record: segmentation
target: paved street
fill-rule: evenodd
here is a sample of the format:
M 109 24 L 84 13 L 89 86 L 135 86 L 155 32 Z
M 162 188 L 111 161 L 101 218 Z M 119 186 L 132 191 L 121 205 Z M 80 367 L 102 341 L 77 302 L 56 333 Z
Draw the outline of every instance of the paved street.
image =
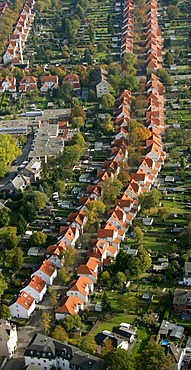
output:
M 9 171 L 8 175 L 4 177 L 4 178 L 0 180 L 0 189 L 4 186 L 9 183 L 9 181 L 13 179 L 17 173 L 18 172 L 18 168 L 22 163 L 25 159 L 26 160 L 30 151 L 31 144 L 33 139 L 33 135 L 29 135 L 27 139 L 26 143 L 23 149 L 22 154 L 18 157 L 17 158 L 17 164 L 13 166 L 10 165 L 9 167 Z

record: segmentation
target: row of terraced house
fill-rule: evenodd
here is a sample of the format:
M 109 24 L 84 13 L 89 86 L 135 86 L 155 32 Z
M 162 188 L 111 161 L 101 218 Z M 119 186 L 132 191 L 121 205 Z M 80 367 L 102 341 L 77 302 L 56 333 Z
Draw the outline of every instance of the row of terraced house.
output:
M 3 56 L 3 63 L 6 64 L 12 63 L 12 65 L 18 65 L 23 64 L 22 55 L 23 50 L 26 42 L 35 16 L 34 7 L 35 0 L 26 0 L 14 25 L 6 47 L 6 49 Z

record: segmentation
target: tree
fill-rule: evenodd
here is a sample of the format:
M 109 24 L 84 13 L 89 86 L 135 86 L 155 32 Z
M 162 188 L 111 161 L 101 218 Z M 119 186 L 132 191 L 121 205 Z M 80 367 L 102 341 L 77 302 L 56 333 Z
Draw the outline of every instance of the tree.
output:
M 73 267 L 76 262 L 77 257 L 77 253 L 76 249 L 70 248 L 71 249 L 64 250 L 63 253 L 63 257 L 65 264 L 65 268 L 66 266 L 67 270 L 69 270 Z
M 159 208 L 157 213 L 159 217 L 160 217 L 164 220 L 166 220 L 169 216 L 170 211 L 169 208 L 165 207 L 161 207 Z
M 1 271 L 0 274 L 0 298 L 4 293 L 4 292 L 7 288 L 8 286 L 5 280 L 5 278 L 3 274 L 2 273 Z
M 102 346 L 102 356 L 105 357 L 107 353 L 114 349 L 112 340 L 110 338 L 106 338 L 106 340 L 104 340 L 104 342 Z
M 12 162 L 19 154 L 20 156 L 21 151 L 17 145 L 17 140 L 14 136 L 6 134 L 0 134 L 0 177 L 3 177 L 6 173 L 8 170 L 8 164 Z
M 71 125 L 75 128 L 78 128 L 79 129 L 83 127 L 84 125 L 84 121 L 83 117 L 73 117 L 71 121 Z
M 169 51 L 167 51 L 164 56 L 164 64 L 166 64 L 168 66 L 172 65 L 173 63 L 174 65 L 174 59 L 173 54 Z
M 180 13 L 179 8 L 175 5 L 170 5 L 168 6 L 166 12 L 167 10 L 167 14 L 169 18 L 170 19 L 175 19 L 179 17 Z
M 19 247 L 15 247 L 13 248 L 5 251 L 5 258 L 6 266 L 8 265 L 10 267 L 15 271 L 19 271 L 23 265 L 24 261 L 23 255 L 23 251 Z
M 41 316 L 41 325 L 44 331 L 44 334 L 47 334 L 49 332 L 50 328 L 51 318 L 50 314 L 46 311 L 44 311 Z
M 42 247 L 44 246 L 46 242 L 47 236 L 44 232 L 40 231 L 36 232 L 35 232 L 31 235 L 30 240 L 30 245 L 33 247 L 37 246 Z
M 86 118 L 86 114 L 82 107 L 78 105 L 74 106 L 71 110 L 71 119 L 73 119 L 75 117 L 82 117 L 84 119 Z
M 61 281 L 62 283 L 67 284 L 68 284 L 71 279 L 72 275 L 72 274 L 68 272 L 68 270 L 65 266 L 61 268 L 58 271 L 58 277 Z
M 10 223 L 10 209 L 6 207 L 5 207 L 1 209 L 0 212 L 0 226 L 3 227 L 7 227 Z
M 73 136 L 72 141 L 71 140 L 72 145 L 78 145 L 83 148 L 85 148 L 86 143 L 85 142 L 83 135 L 79 132 L 77 133 Z M 78 118 L 82 118 L 80 117 L 75 117 Z
M 85 352 L 92 354 L 95 354 L 96 352 L 96 350 L 97 346 L 93 335 L 91 334 L 89 334 L 81 338 L 80 339 L 78 343 L 79 346 L 82 351 Z
M 138 243 L 142 241 L 144 234 L 139 226 L 136 226 L 133 231 L 135 236 L 135 238 Z
M 106 209 L 106 207 L 104 203 L 100 200 L 94 200 L 90 202 L 87 207 L 88 209 L 87 213 L 88 219 L 89 224 L 91 224 L 95 223 L 97 219 L 103 215 Z
M 106 370 L 135 370 L 136 368 L 129 354 L 126 350 L 119 348 L 115 349 L 114 349 L 107 353 L 104 359 L 105 361 Z
M 103 192 L 102 196 L 103 202 L 107 204 L 113 202 L 120 194 L 121 188 L 122 190 L 123 185 L 120 180 L 116 179 L 109 179 L 111 178 L 107 179 L 103 182 Z
M 57 179 L 55 183 L 55 190 L 59 192 L 60 193 L 64 193 L 65 189 L 65 181 L 61 180 L 62 179 Z
M 4 227 L 0 232 L 0 238 L 5 246 L 6 248 L 10 249 L 16 247 L 17 247 L 20 241 L 20 236 L 17 235 L 17 229 L 16 227 L 8 226 L 9 227 Z
M 89 37 L 91 42 L 93 43 L 95 38 L 95 30 L 93 22 L 90 22 L 89 24 L 88 31 Z
M 106 287 L 107 286 L 108 286 L 110 282 L 111 276 L 110 278 L 110 274 L 108 270 L 104 271 L 103 271 L 100 277 L 100 279 Z
M 57 304 L 57 296 L 55 290 L 53 290 L 50 286 L 49 291 L 49 293 L 50 301 L 53 306 L 56 306 Z
M 157 71 L 157 75 L 161 81 L 163 83 L 169 85 L 171 85 L 172 81 L 172 80 L 169 74 L 166 70 L 162 69 L 158 69 Z
M 83 324 L 82 324 L 80 316 L 77 314 L 73 314 L 75 315 L 67 316 L 66 316 L 62 322 L 62 325 L 65 330 L 67 331 L 65 332 L 69 332 L 73 329 L 79 329 L 83 328 Z
M 66 332 L 62 326 L 60 325 L 56 325 L 54 329 L 51 334 L 52 338 L 58 341 L 63 342 L 68 341 L 68 336 Z
M 76 13 L 80 18 L 81 20 L 83 18 L 84 14 L 84 10 L 82 6 L 78 4 L 76 6 Z
M 179 238 L 179 244 L 180 248 L 187 250 L 191 248 L 191 224 L 189 223 L 188 227 L 184 228 L 184 230 L 180 233 Z
M 48 203 L 48 198 L 46 194 L 39 191 L 33 191 L 33 201 L 35 206 L 37 210 L 39 210 L 43 209 L 46 205 L 47 201 Z
M 102 310 L 103 313 L 106 313 L 110 311 L 111 307 L 111 305 L 107 294 L 105 290 L 104 290 L 101 302 Z
M 1 304 L 0 307 L 0 318 L 6 320 L 10 319 L 11 318 L 11 314 L 10 310 L 8 306 L 4 304 Z
M 161 368 L 165 356 L 163 348 L 158 344 L 155 342 L 150 342 L 145 348 L 142 352 L 142 356 L 138 359 L 138 368 L 141 370 L 157 370 Z M 146 358 L 146 362 L 145 360 Z
M 115 100 L 114 96 L 109 93 L 102 95 L 101 100 L 101 104 L 103 108 L 103 109 L 108 110 L 106 109 L 110 109 L 114 107 Z
M 119 271 L 118 273 L 117 271 L 117 273 L 114 280 L 115 280 L 115 285 L 117 288 L 122 289 L 124 284 L 125 282 L 126 284 L 126 277 L 124 273 Z
M 159 205 L 160 199 L 160 192 L 155 188 L 154 187 L 151 191 L 140 195 L 139 197 L 139 201 L 141 205 L 142 210 L 147 210 L 152 208 L 153 207 L 157 207 Z

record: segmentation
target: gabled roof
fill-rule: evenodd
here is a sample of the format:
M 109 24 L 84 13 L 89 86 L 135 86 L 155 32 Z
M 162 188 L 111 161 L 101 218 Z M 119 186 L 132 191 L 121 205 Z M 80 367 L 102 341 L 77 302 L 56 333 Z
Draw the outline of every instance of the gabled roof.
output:
M 43 290 L 46 285 L 46 283 L 39 277 L 35 275 L 34 275 L 31 280 L 29 284 L 29 286 L 35 290 L 39 293 Z
M 80 298 L 71 296 L 67 296 L 63 297 L 59 305 L 55 310 L 55 313 L 66 314 L 74 315 L 76 312 L 76 310 L 77 306 L 82 304 L 83 302 Z
M 34 303 L 35 299 L 30 295 L 24 291 L 22 291 L 18 297 L 16 303 L 20 305 L 28 311 L 33 303 Z
M 39 269 L 41 271 L 46 275 L 50 277 L 52 276 L 56 269 L 56 268 L 52 263 L 47 260 L 44 260 Z

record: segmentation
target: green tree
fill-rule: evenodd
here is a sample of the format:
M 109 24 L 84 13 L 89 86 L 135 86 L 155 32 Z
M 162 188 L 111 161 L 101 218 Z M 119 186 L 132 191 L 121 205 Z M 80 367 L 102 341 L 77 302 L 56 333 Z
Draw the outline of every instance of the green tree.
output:
M 61 281 L 62 283 L 67 284 L 70 282 L 72 275 L 73 274 L 69 273 L 68 268 L 67 268 L 64 266 L 58 270 L 58 277 Z
M 92 354 L 95 354 L 96 352 L 96 350 L 97 346 L 93 335 L 91 334 L 87 334 L 89 335 L 84 336 L 81 338 L 80 339 L 78 343 L 79 346 L 82 351 L 85 352 Z
M 39 232 L 35 232 L 31 235 L 30 240 L 30 244 L 32 247 L 36 246 L 43 247 L 45 244 L 47 239 L 47 235 L 43 232 L 41 231 L 37 231 Z
M 33 201 L 35 206 L 37 210 L 39 210 L 43 209 L 46 205 L 47 201 L 48 203 L 48 198 L 46 194 L 39 191 L 33 191 Z
M 8 226 L 9 227 L 5 227 L 0 230 L 0 239 L 1 239 L 3 244 L 4 244 L 6 248 L 10 249 L 18 246 L 18 245 L 20 241 L 20 236 L 17 235 L 17 229 L 16 227 Z
M 169 216 L 170 212 L 169 208 L 165 207 L 161 207 L 159 208 L 157 213 L 159 217 L 160 217 L 164 220 L 166 220 Z
M 65 182 L 63 180 L 59 179 L 57 179 L 55 183 L 55 190 L 59 192 L 60 193 L 64 193 L 65 191 Z
M 151 191 L 140 195 L 139 197 L 139 201 L 141 205 L 141 209 L 143 210 L 147 210 L 152 208 L 153 207 L 157 207 L 159 205 L 160 199 L 160 192 L 155 188 L 154 187 Z
M 91 21 L 89 24 L 88 31 L 89 37 L 91 42 L 93 43 L 95 38 L 95 30 L 93 22 Z
M 108 286 L 110 282 L 111 278 L 110 274 L 108 270 L 104 271 L 103 271 L 100 277 L 101 282 L 106 286 Z
M 102 198 L 103 202 L 107 204 L 113 202 L 120 194 L 121 188 L 122 190 L 123 185 L 120 180 L 116 179 L 106 179 L 103 183 L 103 191 Z
M 124 284 L 125 282 L 126 284 L 126 275 L 122 272 L 119 271 L 119 273 L 118 271 L 114 279 L 115 283 L 115 285 L 118 289 L 122 289 Z
M 47 311 L 43 311 L 42 315 L 41 316 L 41 326 L 44 332 L 44 334 L 47 334 L 49 332 L 50 328 L 51 320 L 51 316 Z
M 119 348 L 115 349 L 114 349 L 107 353 L 104 359 L 105 361 L 106 370 L 135 370 L 136 368 L 133 361 L 130 356 L 129 354 L 126 350 Z
M 78 105 L 74 106 L 71 110 L 71 119 L 73 119 L 75 117 L 82 117 L 84 119 L 86 118 L 86 114 L 82 107 Z
M 86 142 L 85 144 L 85 140 L 83 136 L 80 132 L 79 132 L 75 134 L 72 139 L 72 145 L 78 145 L 83 148 L 85 148 Z M 77 117 L 80 118 L 82 117 Z
M 149 342 L 145 348 L 142 352 L 142 356 L 140 356 L 137 360 L 137 368 L 140 370 L 160 370 L 158 369 L 165 370 L 170 370 L 175 369 L 174 367 L 175 363 L 174 358 L 171 356 L 166 357 L 164 351 L 164 350 L 161 346 L 161 345 L 155 342 Z
M 1 304 L 0 307 L 0 318 L 6 320 L 10 319 L 11 318 L 11 314 L 10 310 L 8 306 L 4 304 Z
M 1 227 L 5 227 L 9 226 L 10 222 L 10 209 L 6 207 L 4 209 L 3 207 L 0 211 L 0 225 Z
M 109 312 L 111 308 L 111 304 L 110 303 L 109 298 L 106 291 L 104 290 L 101 302 L 102 310 L 103 313 L 105 313 Z
M 188 227 L 184 228 L 184 230 L 180 233 L 179 238 L 179 244 L 180 248 L 187 250 L 191 248 L 191 224 L 189 223 Z
M 67 316 L 66 316 L 62 322 L 62 324 L 63 328 L 67 331 L 65 332 L 69 332 L 73 329 L 79 329 L 83 328 L 83 326 L 80 316 L 77 314 L 73 314 L 75 315 Z
M 60 325 L 56 325 L 54 329 L 51 334 L 52 338 L 58 341 L 65 342 L 69 341 L 68 340 L 68 336 L 66 332 L 62 326 Z
M 17 140 L 14 136 L 6 134 L 0 134 L 0 177 L 3 177 L 6 173 L 8 170 L 8 164 L 12 162 L 19 154 L 20 156 L 21 151 L 17 145 Z
M 100 200 L 94 200 L 89 203 L 87 207 L 88 209 L 87 214 L 88 218 L 88 222 L 91 224 L 95 223 L 97 219 L 101 217 L 104 213 L 106 209 L 106 207 L 104 203 Z
M 8 286 L 5 280 L 5 276 L 1 273 L 3 272 L 0 272 L 0 298 L 4 293 L 4 292 L 7 288 Z
M 102 95 L 101 100 L 101 102 L 103 109 L 108 110 L 106 109 L 110 109 L 114 107 L 115 100 L 114 96 L 109 93 Z
M 7 265 L 12 268 L 15 272 L 20 270 L 23 265 L 24 261 L 23 253 L 22 249 L 18 247 L 14 247 L 14 248 L 5 251 L 5 257 L 6 267 Z
M 140 227 L 138 226 L 136 226 L 133 231 L 135 236 L 135 238 L 138 243 L 141 242 L 144 236 L 144 234 Z
M 161 81 L 163 83 L 167 85 L 171 85 L 172 81 L 172 80 L 169 74 L 166 70 L 162 69 L 158 69 L 157 71 L 157 75 Z
M 169 18 L 170 19 L 175 19 L 179 17 L 180 13 L 179 8 L 175 5 L 170 5 L 168 6 L 166 12 L 167 10 L 167 14 Z
M 172 65 L 173 63 L 174 65 L 174 59 L 173 54 L 169 51 L 167 51 L 164 56 L 164 64 L 168 66 Z
M 80 129 L 81 128 L 84 126 L 84 121 L 83 117 L 73 117 L 71 123 L 72 127 Z

